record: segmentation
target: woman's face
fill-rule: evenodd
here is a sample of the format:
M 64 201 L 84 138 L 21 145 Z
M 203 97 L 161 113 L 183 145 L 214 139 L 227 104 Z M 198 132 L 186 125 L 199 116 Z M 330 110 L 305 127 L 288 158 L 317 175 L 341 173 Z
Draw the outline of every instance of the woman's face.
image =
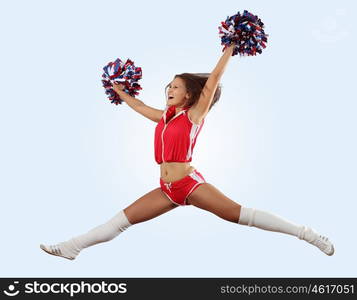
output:
M 174 79 L 169 85 L 167 92 L 167 105 L 171 106 L 174 105 L 177 107 L 183 107 L 188 99 L 189 99 L 189 95 L 187 92 L 184 81 L 180 78 L 179 77 L 175 77 Z

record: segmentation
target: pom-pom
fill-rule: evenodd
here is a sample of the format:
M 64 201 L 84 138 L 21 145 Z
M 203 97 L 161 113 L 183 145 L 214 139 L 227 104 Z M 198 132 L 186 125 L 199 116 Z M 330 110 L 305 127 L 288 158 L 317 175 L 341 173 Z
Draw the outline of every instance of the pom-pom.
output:
M 113 84 L 114 82 L 123 84 L 125 88 L 123 91 L 134 97 L 140 93 L 138 91 L 142 89 L 138 81 L 142 76 L 142 71 L 140 67 L 135 67 L 134 62 L 129 59 L 125 63 L 118 58 L 113 62 L 109 62 L 103 69 L 102 82 L 105 89 L 105 93 L 108 95 L 108 99 L 113 103 L 117 105 L 122 103 L 123 101 L 119 96 L 113 89 Z
M 261 54 L 263 48 L 266 48 L 266 45 L 268 34 L 265 34 L 264 29 L 264 25 L 262 21 L 256 16 L 250 13 L 245 9 L 242 15 L 238 12 L 237 14 L 227 18 L 225 21 L 220 23 L 223 25 L 218 27 L 219 31 L 219 35 L 221 39 L 221 45 L 224 45 L 223 52 L 230 44 L 235 44 L 232 56 L 233 56 L 239 53 L 241 57 L 242 56 L 253 56 L 257 53 Z

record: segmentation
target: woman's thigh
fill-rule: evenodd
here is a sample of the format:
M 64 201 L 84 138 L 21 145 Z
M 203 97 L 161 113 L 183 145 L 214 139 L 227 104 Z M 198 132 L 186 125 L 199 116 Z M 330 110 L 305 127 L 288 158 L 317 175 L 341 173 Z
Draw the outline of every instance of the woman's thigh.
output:
M 187 199 L 188 203 L 200 208 L 208 211 L 215 214 L 220 217 L 228 221 L 232 222 L 237 223 L 240 215 L 241 205 L 235 202 L 226 196 L 224 194 L 211 184 L 207 183 L 202 183 L 198 188 L 193 191 Z
M 134 202 L 126 208 L 125 207 L 124 211 L 130 223 L 134 224 L 146 221 L 156 217 L 177 207 L 177 205 L 173 204 L 162 191 L 161 188 L 156 188 L 141 197 Z

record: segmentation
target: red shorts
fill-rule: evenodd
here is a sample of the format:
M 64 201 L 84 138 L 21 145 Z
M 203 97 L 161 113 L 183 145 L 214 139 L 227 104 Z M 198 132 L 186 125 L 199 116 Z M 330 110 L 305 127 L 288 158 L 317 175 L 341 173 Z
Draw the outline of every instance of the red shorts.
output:
M 191 205 L 185 202 L 187 198 L 199 185 L 206 182 L 203 176 L 197 171 L 193 170 L 190 174 L 177 181 L 171 182 L 164 182 L 160 177 L 160 183 L 161 189 L 172 202 L 177 205 Z

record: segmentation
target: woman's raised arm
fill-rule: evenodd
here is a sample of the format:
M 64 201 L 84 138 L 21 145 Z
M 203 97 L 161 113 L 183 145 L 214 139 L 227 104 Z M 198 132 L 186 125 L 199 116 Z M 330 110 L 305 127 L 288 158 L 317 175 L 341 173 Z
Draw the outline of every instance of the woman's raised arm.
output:
M 120 97 L 124 102 L 128 104 L 128 106 L 145 117 L 155 122 L 159 122 L 161 118 L 164 111 L 162 110 L 156 109 L 145 104 L 145 103 L 138 99 L 131 96 L 125 92 L 123 90 L 124 86 L 121 84 L 113 84 L 113 88 L 114 90 Z
M 224 72 L 229 60 L 232 56 L 235 45 L 233 44 L 229 46 L 225 49 L 225 50 L 214 69 L 211 73 L 212 76 L 218 77 L 218 81 L 220 79 Z
M 232 56 L 235 45 L 232 44 L 228 47 L 225 50 L 214 69 L 211 73 L 200 95 L 200 97 L 197 103 L 191 110 L 191 117 L 195 122 L 200 123 L 203 118 L 205 117 L 208 112 L 216 90 L 220 80 L 224 72 L 229 60 Z

